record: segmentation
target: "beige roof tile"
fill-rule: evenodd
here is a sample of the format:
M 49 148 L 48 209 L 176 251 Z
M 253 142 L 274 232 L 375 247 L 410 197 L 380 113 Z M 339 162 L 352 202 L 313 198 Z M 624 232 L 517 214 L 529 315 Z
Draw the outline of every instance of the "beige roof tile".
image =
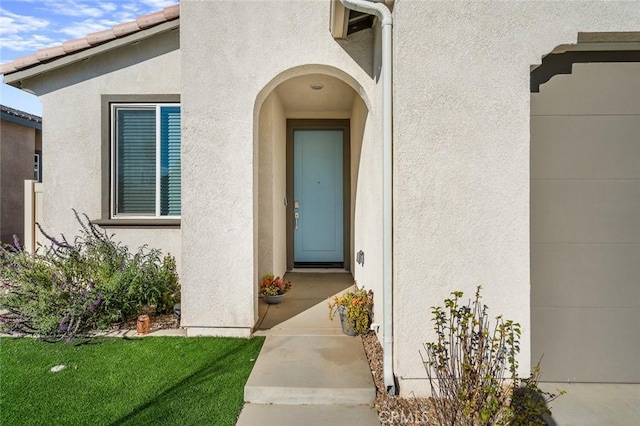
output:
M 117 38 L 113 30 L 114 29 L 108 29 L 103 31 L 95 32 L 90 34 L 86 37 L 90 45 L 94 45 L 102 43 Z
M 13 72 L 15 72 L 17 69 L 12 61 L 8 63 L 0 64 L 0 74 L 7 74 Z
M 141 29 L 136 21 L 131 21 L 125 23 L 119 24 L 113 27 L 113 31 L 116 37 L 121 37 L 138 31 Z
M 20 69 L 28 67 L 37 63 L 39 63 L 39 61 L 35 53 L 34 54 L 19 58 L 13 61 L 14 65 L 16 69 Z
M 66 53 L 62 45 L 55 46 L 41 49 L 36 52 L 36 55 L 39 61 L 41 62 L 55 58 L 66 54 Z
M 136 21 L 140 27 L 140 28 L 145 29 L 166 21 L 165 15 L 164 15 L 163 11 L 159 11 L 161 12 L 157 12 L 139 17 Z
M 92 46 L 88 42 L 86 38 L 81 38 L 67 41 L 63 42 L 62 46 L 64 50 L 67 54 L 86 49 Z
M 163 9 L 163 12 L 167 21 L 173 19 L 178 18 L 180 13 L 180 9 L 179 4 L 175 4 L 177 5 L 170 6 Z

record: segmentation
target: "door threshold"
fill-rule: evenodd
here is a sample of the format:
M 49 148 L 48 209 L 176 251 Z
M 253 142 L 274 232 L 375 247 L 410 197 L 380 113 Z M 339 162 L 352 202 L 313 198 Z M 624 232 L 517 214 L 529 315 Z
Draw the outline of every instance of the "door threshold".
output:
M 346 273 L 350 273 L 350 271 L 344 269 L 334 268 L 292 268 L 294 269 L 288 271 L 286 272 L 301 273 L 339 273 L 341 274 Z

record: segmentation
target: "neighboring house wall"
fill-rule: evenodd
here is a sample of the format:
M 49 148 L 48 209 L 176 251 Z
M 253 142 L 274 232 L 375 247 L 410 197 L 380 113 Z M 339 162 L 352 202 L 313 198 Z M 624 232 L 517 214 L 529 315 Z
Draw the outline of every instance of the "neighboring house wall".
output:
M 101 154 L 104 143 L 109 143 L 108 137 L 104 138 L 102 128 L 103 112 L 102 95 L 142 95 L 138 99 L 145 99 L 145 95 L 180 95 L 180 49 L 179 32 L 174 30 L 98 55 L 69 67 L 60 68 L 28 81 L 29 88 L 39 95 L 43 104 L 43 115 L 48 118 L 43 142 L 47 148 L 44 166 L 45 183 L 44 212 L 44 229 L 54 235 L 64 233 L 67 238 L 77 235 L 80 228 L 73 216 L 72 207 L 94 219 L 102 219 L 102 200 L 109 194 L 103 194 L 102 172 L 104 167 L 109 168 L 108 162 L 104 163 Z M 176 257 L 179 270 L 181 265 L 181 232 L 179 228 L 127 227 L 109 227 L 107 232 L 115 234 L 115 240 L 121 241 L 133 250 L 145 244 L 169 252 Z
M 520 323 L 523 329 L 520 363 L 522 375 L 527 375 L 530 362 L 530 346 L 529 161 L 530 67 L 560 44 L 576 42 L 578 32 L 619 31 L 637 31 L 640 14 L 637 3 L 587 2 L 431 2 L 404 0 L 396 2 L 394 10 L 394 160 L 395 362 L 402 394 L 425 393 L 428 386 L 419 352 L 424 342 L 433 338 L 430 322 L 430 307 L 441 303 L 454 290 L 464 290 L 466 299 L 480 284 L 491 316 L 501 314 Z
M 3 118 L 0 122 L 0 243 L 13 244 L 14 233 L 22 243 L 24 232 L 24 180 L 34 179 L 34 152 L 42 150 L 42 133 L 40 129 L 33 127 L 37 124 L 21 124 L 6 120 L 3 111 Z M 41 127 L 39 122 L 36 127 Z

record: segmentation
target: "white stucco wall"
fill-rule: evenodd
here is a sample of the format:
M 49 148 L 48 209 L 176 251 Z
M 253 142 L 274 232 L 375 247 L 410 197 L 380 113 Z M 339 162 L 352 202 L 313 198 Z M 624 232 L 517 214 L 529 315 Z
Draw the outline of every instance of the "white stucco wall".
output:
M 254 246 L 254 238 L 259 239 L 258 206 L 252 204 L 258 200 L 259 155 L 254 158 L 254 148 L 260 138 L 254 132 L 255 119 L 267 95 L 281 82 L 300 74 L 321 73 L 332 75 L 344 81 L 366 97 L 375 83 L 369 76 L 371 68 L 370 58 L 357 49 L 349 54 L 348 49 L 333 39 L 328 31 L 329 1 L 236 2 L 226 1 L 207 2 L 187 0 L 181 2 L 182 75 L 183 137 L 190 145 L 183 153 L 183 239 L 190 249 L 183 252 L 184 279 L 190 287 L 183 295 L 183 324 L 192 327 L 190 334 L 219 334 L 248 335 L 256 320 L 254 305 L 259 266 L 254 263 L 259 245 Z M 283 198 L 273 193 L 274 204 L 281 204 Z
M 374 291 L 374 323 L 381 324 L 383 316 L 382 285 L 382 214 L 381 210 L 382 202 L 382 147 L 380 135 L 380 124 L 373 113 L 379 113 L 379 108 L 369 112 L 361 99 L 355 99 L 351 117 L 352 205 L 353 240 L 352 247 L 352 270 L 354 278 L 359 287 L 363 286 Z M 355 262 L 355 254 L 361 250 L 365 253 L 364 266 Z M 380 339 L 382 334 L 380 327 Z
M 286 206 L 284 202 L 286 195 L 286 122 L 285 113 L 281 104 L 276 102 L 274 106 L 273 117 L 273 204 L 273 242 L 271 247 L 273 251 L 273 273 L 282 276 L 286 271 L 287 263 L 286 252 L 287 247 L 286 240 Z
M 419 353 L 424 342 L 432 338 L 429 307 L 440 303 L 454 290 L 462 290 L 469 296 L 478 284 L 484 287 L 484 301 L 490 308 L 490 315 L 501 314 L 520 323 L 523 330 L 520 361 L 522 374 L 526 374 L 530 364 L 529 189 L 529 68 L 559 44 L 576 42 L 577 32 L 616 31 L 639 31 L 640 9 L 638 2 L 430 2 L 414 0 L 398 0 L 395 5 L 394 50 L 394 153 L 395 365 L 402 393 L 426 393 L 428 388 Z
M 271 273 L 278 276 L 283 276 L 286 271 L 286 207 L 284 203 L 286 192 L 286 120 L 284 110 L 278 95 L 274 90 L 267 98 L 262 106 L 259 117 L 259 140 L 258 145 L 259 155 L 258 188 L 259 192 L 258 197 L 258 278 L 267 273 Z
M 101 219 L 102 187 L 102 168 L 101 157 L 102 135 L 102 95 L 180 94 L 180 49 L 179 33 L 176 29 L 136 43 L 106 52 L 70 66 L 52 71 L 24 82 L 25 87 L 39 95 L 43 105 L 43 154 L 44 195 L 44 229 L 55 236 L 61 233 L 72 240 L 80 228 L 71 211 L 72 207 L 94 219 Z M 122 242 L 134 250 L 145 244 L 176 256 L 179 272 L 181 265 L 181 229 L 109 228 L 107 232 L 115 234 L 114 240 Z
M 273 118 L 275 104 L 280 102 L 275 93 L 267 98 L 259 115 L 259 119 L 258 168 L 258 215 L 257 219 L 258 223 L 258 278 L 267 273 L 273 273 L 273 253 L 271 249 L 273 238 Z

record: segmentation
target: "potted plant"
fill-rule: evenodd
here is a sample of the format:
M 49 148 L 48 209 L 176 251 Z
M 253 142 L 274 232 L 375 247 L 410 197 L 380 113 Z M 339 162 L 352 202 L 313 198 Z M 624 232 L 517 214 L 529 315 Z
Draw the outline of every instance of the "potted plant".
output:
M 285 294 L 290 290 L 292 285 L 290 281 L 284 281 L 284 279 L 280 277 L 274 277 L 273 274 L 265 274 L 262 278 L 261 282 L 260 293 L 267 304 L 277 304 L 281 302 Z
M 356 286 L 355 290 L 346 292 L 341 295 L 333 297 L 329 304 L 329 316 L 332 321 L 335 317 L 336 313 L 339 315 L 343 333 L 350 336 L 365 334 L 369 331 L 373 310 L 373 291 L 360 288 Z

